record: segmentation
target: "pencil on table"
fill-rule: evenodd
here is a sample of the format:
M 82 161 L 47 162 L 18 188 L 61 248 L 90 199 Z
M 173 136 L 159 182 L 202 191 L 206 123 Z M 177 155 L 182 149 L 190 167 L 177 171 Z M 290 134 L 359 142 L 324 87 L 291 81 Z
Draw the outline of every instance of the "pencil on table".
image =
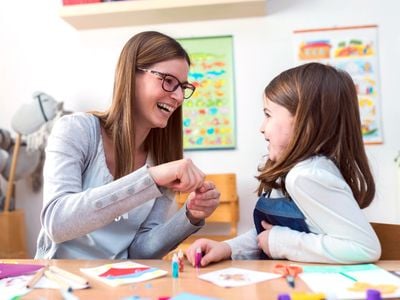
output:
M 84 278 L 69 272 L 65 270 L 55 266 L 50 266 L 49 268 L 51 271 L 60 275 L 75 282 L 83 285 L 87 285 L 89 284 L 88 280 Z
M 67 291 L 72 291 L 72 289 L 70 285 L 63 279 L 62 279 L 61 275 L 59 275 L 50 271 L 45 271 L 45 276 L 49 279 L 53 281 L 59 285 L 59 287 Z
M 26 286 L 27 289 L 33 288 L 36 284 L 42 277 L 44 273 L 45 269 L 45 267 L 39 269 L 35 274 L 29 281 Z

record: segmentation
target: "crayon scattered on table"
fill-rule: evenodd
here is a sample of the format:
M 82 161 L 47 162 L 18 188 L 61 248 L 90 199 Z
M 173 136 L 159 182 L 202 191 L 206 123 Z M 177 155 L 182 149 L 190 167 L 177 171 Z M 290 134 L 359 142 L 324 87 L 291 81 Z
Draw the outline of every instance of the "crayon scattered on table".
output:
M 26 286 L 26 288 L 30 289 L 34 287 L 39 280 L 43 277 L 45 270 L 44 266 L 43 268 L 39 269 L 35 274 L 29 281 Z
M 69 292 L 72 291 L 72 287 L 59 275 L 50 271 L 47 270 L 44 272 L 46 277 L 59 285 L 60 288 Z
M 82 285 L 87 285 L 89 284 L 88 280 L 75 274 L 69 272 L 65 270 L 55 266 L 51 266 L 49 267 L 50 271 L 51 271 L 64 277 Z

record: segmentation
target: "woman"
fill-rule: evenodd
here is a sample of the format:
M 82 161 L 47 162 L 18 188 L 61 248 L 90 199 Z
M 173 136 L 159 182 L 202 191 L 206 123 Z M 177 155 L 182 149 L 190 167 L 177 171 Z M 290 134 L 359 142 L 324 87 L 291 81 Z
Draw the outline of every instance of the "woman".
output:
M 38 240 L 36 258 L 118 259 L 127 258 L 161 258 L 189 235 L 201 228 L 204 219 L 214 211 L 219 201 L 219 193 L 211 182 L 205 182 L 203 173 L 189 159 L 183 159 L 181 107 L 183 101 L 193 94 L 195 87 L 187 81 L 190 63 L 189 56 L 176 40 L 157 32 L 142 32 L 131 38 L 122 50 L 116 70 L 112 105 L 106 112 L 80 113 L 64 117 L 57 122 L 48 141 L 44 171 L 44 204 L 41 215 L 42 228 Z M 168 212 L 173 202 L 172 191 L 191 192 L 186 205 L 167 221 Z

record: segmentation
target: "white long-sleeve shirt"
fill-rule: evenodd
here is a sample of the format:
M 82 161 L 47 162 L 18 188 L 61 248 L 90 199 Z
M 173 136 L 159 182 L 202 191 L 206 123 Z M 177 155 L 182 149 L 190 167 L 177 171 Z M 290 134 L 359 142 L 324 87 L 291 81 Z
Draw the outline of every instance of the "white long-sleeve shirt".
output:
M 288 259 L 293 261 L 348 264 L 355 263 L 371 262 L 379 259 L 381 250 L 379 241 L 375 233 L 356 201 L 350 188 L 343 178 L 339 170 L 332 161 L 322 156 L 315 156 L 296 165 L 288 174 L 286 178 L 286 190 L 306 218 L 305 220 L 311 232 L 307 233 L 295 231 L 287 227 L 273 226 L 270 231 L 268 240 L 270 253 L 273 259 Z M 259 257 L 260 250 L 257 245 L 257 231 L 253 229 L 226 242 L 231 246 L 233 259 L 255 259 Z M 283 195 L 278 191 L 273 190 L 270 197 L 278 197 Z

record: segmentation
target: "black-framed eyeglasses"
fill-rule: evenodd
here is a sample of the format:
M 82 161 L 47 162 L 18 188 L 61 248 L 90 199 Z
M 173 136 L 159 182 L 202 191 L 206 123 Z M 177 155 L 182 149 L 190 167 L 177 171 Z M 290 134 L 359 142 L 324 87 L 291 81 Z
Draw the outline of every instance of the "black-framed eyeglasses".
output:
M 154 70 L 143 68 L 138 68 L 138 70 L 156 75 L 162 79 L 162 86 L 163 90 L 169 92 L 173 92 L 179 87 L 181 87 L 183 92 L 184 99 L 186 99 L 190 98 L 193 94 L 195 90 L 195 86 L 193 84 L 186 82 L 180 82 L 179 79 L 172 75 Z

